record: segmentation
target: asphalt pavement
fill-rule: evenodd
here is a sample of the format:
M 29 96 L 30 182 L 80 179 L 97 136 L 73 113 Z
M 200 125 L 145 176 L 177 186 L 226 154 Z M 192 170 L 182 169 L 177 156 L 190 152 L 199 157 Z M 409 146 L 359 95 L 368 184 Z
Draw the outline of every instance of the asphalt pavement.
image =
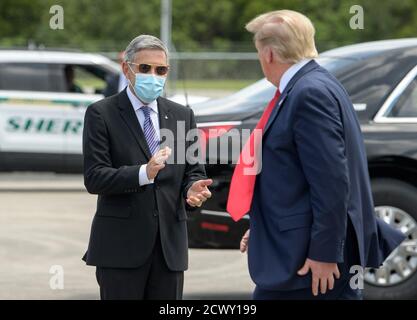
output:
M 99 299 L 99 294 L 94 268 L 86 266 L 81 259 L 87 245 L 91 223 L 95 208 L 96 197 L 87 193 L 84 189 L 81 175 L 68 175 L 21 173 L 17 174 L 0 174 L 0 299 Z M 253 288 L 253 284 L 248 273 L 246 256 L 236 250 L 190 249 L 190 268 L 185 274 L 184 299 L 250 299 Z

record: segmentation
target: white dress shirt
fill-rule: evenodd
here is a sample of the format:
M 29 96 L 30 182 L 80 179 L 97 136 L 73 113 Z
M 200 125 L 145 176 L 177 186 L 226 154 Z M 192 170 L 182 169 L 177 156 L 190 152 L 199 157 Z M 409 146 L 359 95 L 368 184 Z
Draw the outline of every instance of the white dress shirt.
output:
M 141 111 L 142 106 L 148 106 L 151 110 L 150 115 L 151 121 L 155 130 L 157 138 L 160 139 L 160 130 L 158 114 L 158 107 L 156 99 L 147 105 L 140 101 L 136 96 L 131 90 L 129 86 L 127 86 L 127 95 L 133 107 L 138 120 L 140 125 L 143 131 L 144 126 L 145 116 L 142 109 Z M 139 185 L 144 185 L 153 183 L 155 179 L 148 179 L 146 171 L 147 164 L 140 166 L 139 175 Z
M 304 59 L 293 65 L 282 75 L 279 86 L 280 93 L 282 94 L 290 81 L 300 69 L 306 65 L 306 64 L 312 60 L 313 59 Z

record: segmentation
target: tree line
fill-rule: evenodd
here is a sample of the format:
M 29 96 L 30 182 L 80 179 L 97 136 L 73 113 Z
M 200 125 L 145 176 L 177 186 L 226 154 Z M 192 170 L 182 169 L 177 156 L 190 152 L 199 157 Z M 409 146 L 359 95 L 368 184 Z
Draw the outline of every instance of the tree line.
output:
M 250 35 L 244 28 L 245 24 L 258 14 L 268 11 L 286 8 L 299 11 L 307 15 L 315 24 L 317 44 L 320 51 L 347 44 L 374 40 L 407 37 L 415 37 L 417 28 L 417 0 L 172 0 L 172 41 L 177 51 L 254 51 Z M 123 49 L 134 36 L 144 33 L 160 36 L 161 0 L 0 0 L 0 47 L 25 47 L 30 43 L 38 46 L 81 49 L 87 51 L 118 51 Z M 52 5 L 61 5 L 64 11 L 64 30 L 51 30 L 49 23 L 52 16 L 49 10 Z M 353 15 L 349 9 L 356 4 L 363 8 L 364 29 L 351 29 L 350 24 Z

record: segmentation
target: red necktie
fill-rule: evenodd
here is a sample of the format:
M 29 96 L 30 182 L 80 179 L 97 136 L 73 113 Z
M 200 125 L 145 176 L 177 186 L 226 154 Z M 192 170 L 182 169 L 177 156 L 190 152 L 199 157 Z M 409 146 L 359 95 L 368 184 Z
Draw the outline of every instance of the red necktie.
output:
M 256 174 L 245 174 L 249 169 L 254 167 L 255 163 L 247 164 L 243 160 L 243 154 L 252 155 L 256 154 L 255 150 L 259 147 L 259 141 L 255 139 L 254 133 L 256 129 L 262 130 L 262 134 L 273 109 L 278 101 L 280 96 L 279 90 L 277 90 L 275 95 L 268 105 L 261 117 L 254 130 L 251 134 L 240 155 L 239 160 L 235 167 L 230 186 L 227 205 L 227 210 L 235 221 L 239 220 L 250 210 L 256 178 Z

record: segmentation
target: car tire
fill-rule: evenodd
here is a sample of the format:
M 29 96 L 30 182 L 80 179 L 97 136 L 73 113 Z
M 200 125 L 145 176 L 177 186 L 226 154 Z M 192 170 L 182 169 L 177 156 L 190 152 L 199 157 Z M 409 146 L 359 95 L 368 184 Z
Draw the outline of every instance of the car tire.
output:
M 400 209 L 409 215 L 416 223 L 417 219 L 417 188 L 407 183 L 393 179 L 376 179 L 372 181 L 372 190 L 375 208 L 386 206 Z M 378 286 L 365 281 L 365 286 L 364 295 L 365 299 L 417 299 L 417 271 L 414 271 L 409 277 L 402 282 L 391 286 Z

